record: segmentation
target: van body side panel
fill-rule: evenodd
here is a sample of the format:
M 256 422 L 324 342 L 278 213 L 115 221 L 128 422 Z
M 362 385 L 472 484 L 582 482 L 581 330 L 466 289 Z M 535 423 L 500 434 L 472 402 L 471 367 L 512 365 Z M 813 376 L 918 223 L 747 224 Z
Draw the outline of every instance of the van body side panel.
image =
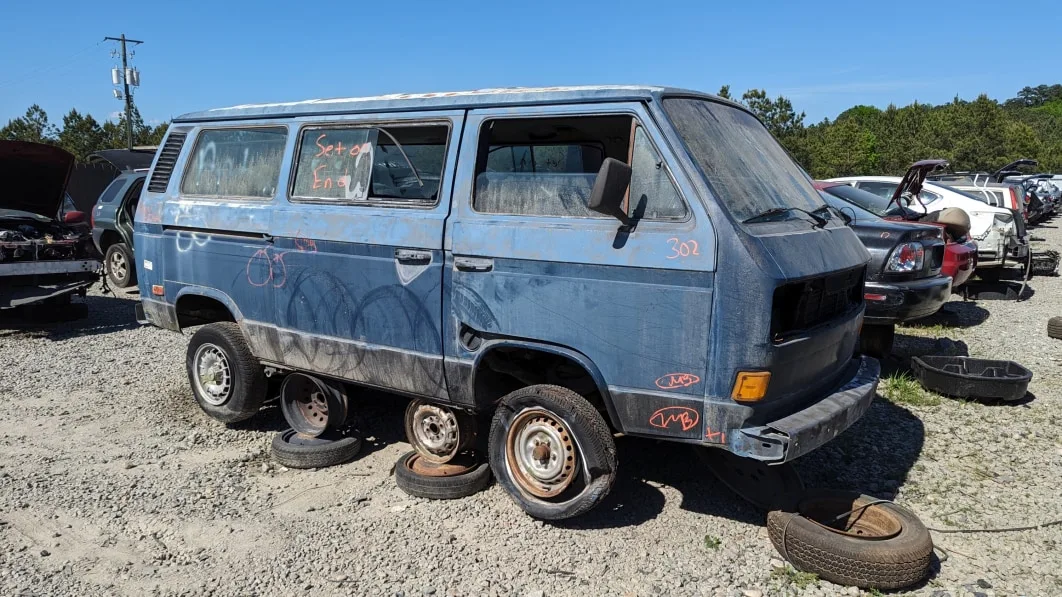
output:
M 312 203 L 288 198 L 277 202 L 271 232 L 274 238 L 270 258 L 275 275 L 268 284 L 274 296 L 274 315 L 249 324 L 263 340 L 262 353 L 272 362 L 409 395 L 449 400 L 443 370 L 442 319 L 443 229 L 447 218 L 463 112 L 387 116 L 388 122 L 448 122 L 451 131 L 436 205 L 410 206 Z M 359 116 L 327 120 L 336 126 L 380 123 L 380 116 Z M 306 119 L 305 124 L 321 124 Z
M 527 109 L 519 111 L 489 110 L 471 112 L 465 128 L 461 161 L 455 183 L 453 215 L 448 226 L 444 341 L 450 382 L 471 378 L 468 371 L 482 347 L 470 351 L 459 335 L 464 326 L 492 340 L 509 338 L 568 348 L 592 361 L 605 380 L 618 427 L 627 432 L 694 439 L 701 437 L 700 412 L 703 407 L 715 269 L 715 236 L 713 227 L 680 175 L 675 180 L 686 201 L 690 216 L 686 221 L 643 221 L 629 236 L 619 231 L 620 222 L 611 218 L 548 217 L 476 213 L 471 206 L 476 164 L 474 153 L 484 121 L 505 116 L 620 114 L 631 113 L 646 129 L 667 163 L 669 154 L 640 103 Z M 692 241 L 699 247 L 695 255 L 676 257 L 675 244 Z

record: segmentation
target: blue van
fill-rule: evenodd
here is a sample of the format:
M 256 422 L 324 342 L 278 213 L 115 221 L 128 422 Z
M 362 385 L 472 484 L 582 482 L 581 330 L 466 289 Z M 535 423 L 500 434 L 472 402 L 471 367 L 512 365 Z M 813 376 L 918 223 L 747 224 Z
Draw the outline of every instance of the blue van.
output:
M 491 468 L 501 484 L 528 513 L 544 518 L 562 518 L 588 511 L 606 495 L 616 471 L 615 432 L 709 446 L 768 463 L 785 463 L 830 441 L 863 415 L 875 394 L 880 367 L 872 357 L 853 356 L 864 314 L 863 283 L 868 253 L 840 216 L 827 207 L 804 172 L 745 107 L 718 97 L 671 88 L 607 86 L 412 94 L 239 106 L 187 114 L 174 120 L 152 166 L 134 221 L 140 320 L 175 331 L 199 325 L 188 347 L 187 364 L 193 394 L 205 412 L 224 422 L 253 417 L 265 397 L 266 376 L 297 373 L 336 383 L 377 388 L 415 399 L 407 413 L 407 435 L 419 455 L 444 463 L 475 434 L 475 415 L 493 416 L 486 444 Z M 328 404 L 305 405 L 311 416 L 327 416 Z

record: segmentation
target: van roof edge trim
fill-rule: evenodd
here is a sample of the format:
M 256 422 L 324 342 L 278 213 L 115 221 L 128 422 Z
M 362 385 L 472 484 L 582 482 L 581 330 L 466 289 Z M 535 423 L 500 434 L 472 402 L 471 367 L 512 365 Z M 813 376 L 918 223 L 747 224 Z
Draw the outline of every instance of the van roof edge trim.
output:
M 379 96 L 304 100 L 300 101 L 241 105 L 187 113 L 174 119 L 173 123 L 227 120 L 242 120 L 308 116 L 352 114 L 376 112 L 399 112 L 464 109 L 551 104 L 592 103 L 610 101 L 645 101 L 661 95 L 680 95 L 727 101 L 698 91 L 652 86 L 575 86 L 567 87 L 485 89 L 484 90 L 412 94 L 392 94 Z

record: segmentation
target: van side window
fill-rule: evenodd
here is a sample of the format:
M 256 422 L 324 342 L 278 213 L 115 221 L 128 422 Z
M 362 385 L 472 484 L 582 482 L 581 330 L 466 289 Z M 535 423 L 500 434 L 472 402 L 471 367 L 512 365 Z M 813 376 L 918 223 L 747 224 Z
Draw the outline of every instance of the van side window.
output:
M 518 215 L 598 218 L 606 217 L 589 209 L 587 205 L 598 171 L 605 158 L 611 157 L 632 164 L 631 201 L 630 211 L 649 219 L 684 218 L 686 207 L 668 175 L 666 167 L 643 129 L 638 125 L 632 150 L 632 126 L 634 119 L 630 116 L 585 116 L 551 118 L 499 119 L 486 122 L 481 133 L 472 208 L 479 212 Z
M 211 197 L 239 197 L 270 198 L 275 196 L 288 130 L 284 127 L 267 127 L 261 128 L 204 129 L 199 135 L 185 171 L 181 187 L 182 194 Z
M 666 166 L 642 126 L 638 125 L 635 129 L 628 215 L 652 220 L 667 219 L 683 219 L 687 214 L 686 205 L 668 174 Z
M 302 133 L 292 193 L 294 198 L 352 203 L 379 200 L 417 204 L 434 204 L 437 200 L 450 130 L 446 124 L 410 126 L 399 125 L 368 127 L 317 127 L 305 129 Z

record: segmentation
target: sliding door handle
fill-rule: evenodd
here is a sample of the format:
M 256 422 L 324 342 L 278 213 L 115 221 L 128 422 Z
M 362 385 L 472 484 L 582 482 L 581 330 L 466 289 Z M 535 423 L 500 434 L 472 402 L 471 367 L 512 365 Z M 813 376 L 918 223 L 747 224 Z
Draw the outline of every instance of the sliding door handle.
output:
M 485 258 L 456 257 L 454 263 L 457 270 L 469 272 L 488 272 L 492 270 L 493 266 L 493 259 Z
M 405 263 L 421 263 L 430 262 L 432 258 L 432 255 L 430 251 L 403 249 L 395 249 L 395 259 L 400 262 Z

